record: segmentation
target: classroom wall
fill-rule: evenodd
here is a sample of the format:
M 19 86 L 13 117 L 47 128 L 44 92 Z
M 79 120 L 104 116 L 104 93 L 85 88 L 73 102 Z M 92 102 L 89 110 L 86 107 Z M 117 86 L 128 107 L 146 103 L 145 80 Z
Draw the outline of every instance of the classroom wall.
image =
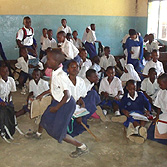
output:
M 60 21 L 62 18 L 66 18 L 69 26 L 74 30 L 77 30 L 79 34 L 79 38 L 82 38 L 83 33 L 85 29 L 89 24 L 94 23 L 96 24 L 96 35 L 98 40 L 102 41 L 102 45 L 107 45 L 111 47 L 111 51 L 113 55 L 118 55 L 122 54 L 121 40 L 126 33 L 127 35 L 129 28 L 134 28 L 138 31 L 143 35 L 146 33 L 147 27 L 147 0 L 102 0 L 86 0 L 82 1 L 78 0 L 60 0 L 62 1 L 54 0 L 49 0 L 45 1 L 41 0 L 31 0 L 27 1 L 23 0 L 1 0 L 0 9 L 0 41 L 2 42 L 4 50 L 8 59 L 16 59 L 18 56 L 18 49 L 15 48 L 16 45 L 15 40 L 16 33 L 22 26 L 22 21 L 24 16 L 30 16 L 32 20 L 32 26 L 35 30 L 35 37 L 40 48 L 39 39 L 40 41 L 41 31 L 44 27 L 53 29 L 55 38 L 57 29 L 60 25 Z

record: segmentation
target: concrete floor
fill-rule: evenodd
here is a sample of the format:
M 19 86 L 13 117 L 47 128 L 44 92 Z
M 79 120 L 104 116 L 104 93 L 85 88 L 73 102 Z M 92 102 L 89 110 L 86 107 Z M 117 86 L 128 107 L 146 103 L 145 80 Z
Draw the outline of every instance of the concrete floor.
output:
M 75 150 L 76 148 L 64 142 L 60 144 L 52 138 L 44 131 L 43 135 L 41 140 L 27 139 L 23 136 L 16 132 L 14 136 L 14 140 L 10 145 L 1 139 L 0 140 L 0 167 L 62 167 L 129 167 L 133 166 L 137 167 L 141 167 L 145 166 L 150 167 L 163 167 L 167 166 L 167 146 L 151 141 L 147 140 L 144 144 L 137 144 L 133 143 L 125 138 L 123 125 L 115 123 L 104 123 L 98 120 L 94 120 L 89 122 L 90 128 L 101 141 L 97 142 L 86 132 L 76 138 L 81 141 L 87 144 L 90 150 L 90 153 L 75 159 L 69 158 L 69 153 Z M 34 120 L 30 120 L 28 114 L 27 114 L 18 118 L 19 127 L 22 131 L 26 133 L 29 129 L 33 130 L 37 130 L 37 126 L 35 125 Z M 13 99 L 15 106 L 16 111 L 20 109 L 25 102 L 26 96 L 20 94 L 20 90 L 14 94 L 17 95 Z

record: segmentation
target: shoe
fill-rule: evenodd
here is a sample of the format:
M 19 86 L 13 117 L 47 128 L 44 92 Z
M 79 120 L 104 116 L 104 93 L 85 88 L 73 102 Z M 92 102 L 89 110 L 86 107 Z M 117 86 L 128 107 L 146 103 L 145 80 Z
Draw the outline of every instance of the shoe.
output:
M 113 122 L 124 123 L 127 119 L 128 118 L 124 115 L 119 115 L 121 116 L 112 117 L 111 120 Z
M 29 139 L 34 139 L 32 138 L 37 139 L 41 139 L 41 136 L 43 135 L 37 135 L 37 133 L 35 132 L 27 132 L 25 135 L 25 137 Z
M 134 142 L 138 144 L 140 144 L 144 143 L 145 139 L 142 137 L 138 135 L 134 134 L 128 137 L 130 141 Z
M 134 127 L 132 123 L 130 123 L 127 129 L 127 138 L 129 138 L 129 136 L 133 135 L 135 131 Z
M 146 141 L 147 137 L 147 129 L 144 127 L 140 127 L 138 132 L 139 132 L 140 137 L 141 135 Z
M 115 111 L 115 116 L 120 116 L 121 115 L 119 110 L 117 111 Z
M 100 106 L 97 106 L 96 114 L 97 112 L 97 114 L 103 122 L 105 122 L 109 121 L 103 112 L 103 111 Z
M 87 146 L 85 147 L 87 148 L 81 149 L 83 148 L 78 148 L 77 146 L 76 151 L 72 152 L 70 155 L 71 158 L 76 158 L 80 156 L 89 152 L 89 150 Z

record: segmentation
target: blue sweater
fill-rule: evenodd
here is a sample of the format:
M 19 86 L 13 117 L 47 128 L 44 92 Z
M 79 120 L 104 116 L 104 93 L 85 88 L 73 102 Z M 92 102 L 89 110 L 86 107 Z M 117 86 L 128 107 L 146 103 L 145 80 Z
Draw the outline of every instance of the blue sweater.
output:
M 151 111 L 151 105 L 148 100 L 142 92 L 137 92 L 138 94 L 138 96 L 134 101 L 127 97 L 128 94 L 125 94 L 121 100 L 120 105 L 120 110 L 124 110 L 122 109 L 129 111 L 129 112 L 134 111 L 139 111 L 143 113 L 144 113 L 145 109 L 144 111 L 145 107 L 148 111 Z

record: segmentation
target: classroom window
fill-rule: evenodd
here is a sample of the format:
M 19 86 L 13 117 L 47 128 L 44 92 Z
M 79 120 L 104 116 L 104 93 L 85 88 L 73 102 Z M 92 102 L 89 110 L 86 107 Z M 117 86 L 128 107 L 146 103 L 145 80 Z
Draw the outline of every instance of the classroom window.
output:
M 154 34 L 156 39 L 159 39 L 167 41 L 167 0 L 149 0 L 148 5 L 148 23 L 147 34 L 152 33 Z

